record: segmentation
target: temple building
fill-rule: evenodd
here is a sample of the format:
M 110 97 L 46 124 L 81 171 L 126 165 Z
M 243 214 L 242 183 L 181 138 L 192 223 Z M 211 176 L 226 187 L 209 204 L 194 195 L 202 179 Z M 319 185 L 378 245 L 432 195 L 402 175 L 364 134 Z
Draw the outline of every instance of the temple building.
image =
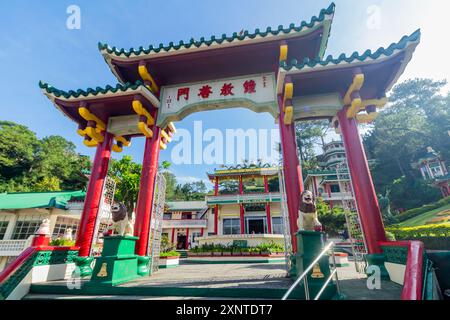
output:
M 346 164 L 346 159 L 344 145 L 342 141 L 333 141 L 323 146 L 323 154 L 318 156 L 319 164 L 319 168 L 315 170 L 309 170 L 307 173 L 304 184 L 306 190 L 310 190 L 316 198 L 321 198 L 332 207 L 337 206 L 342 207 L 342 201 L 352 200 L 353 198 L 351 190 L 350 178 Z M 339 166 L 339 176 L 337 171 Z
M 281 199 L 278 178 L 279 168 L 268 164 L 251 164 L 217 169 L 212 173 L 207 174 L 210 181 L 214 183 L 214 193 L 206 196 L 206 204 L 209 209 L 204 217 L 208 220 L 208 228 L 198 240 L 198 244 L 209 243 L 217 243 L 228 245 L 239 239 L 247 242 L 248 245 L 256 245 L 260 243 L 273 241 L 281 243 L 284 241 L 283 236 L 281 209 L 280 203 Z
M 65 234 L 67 229 L 72 229 L 72 235 L 75 237 L 80 218 L 80 214 L 74 214 L 70 211 L 66 207 L 69 200 L 73 197 L 85 196 L 83 191 L 64 191 L 62 192 L 36 192 L 14 193 L 0 193 L 0 271 L 20 254 L 23 250 L 31 245 L 32 238 L 44 219 L 49 219 L 50 223 L 50 233 L 53 239 L 61 237 Z
M 428 181 L 433 185 L 441 190 L 443 197 L 447 197 L 450 196 L 450 174 L 448 169 L 445 164 L 444 160 L 440 154 L 434 151 L 432 147 L 428 147 L 425 155 L 415 164 L 413 166 L 419 169 L 424 180 Z
M 209 229 L 209 222 L 206 214 L 209 209 L 205 201 L 176 201 L 174 202 L 167 202 L 164 212 L 162 230 L 162 234 L 167 236 L 170 242 L 175 245 L 176 249 L 180 250 L 187 249 L 198 245 L 197 239 L 202 236 Z

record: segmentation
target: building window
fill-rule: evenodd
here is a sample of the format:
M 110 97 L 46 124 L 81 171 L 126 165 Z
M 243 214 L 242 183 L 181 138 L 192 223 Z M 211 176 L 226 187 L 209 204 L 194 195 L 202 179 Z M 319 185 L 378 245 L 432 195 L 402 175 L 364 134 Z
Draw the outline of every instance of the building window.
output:
M 53 230 L 52 238 L 56 238 L 61 237 L 65 234 L 66 229 L 71 228 L 72 230 L 72 236 L 74 237 L 76 234 L 77 229 L 79 224 L 79 220 L 78 219 L 62 217 L 57 217 L 57 222 L 56 220 L 55 226 Z
M 163 216 L 163 220 L 171 220 L 172 216 L 172 214 L 170 213 L 164 213 Z
M 340 191 L 339 185 L 333 184 L 334 185 L 330 185 L 330 189 L 331 193 L 339 193 Z
M 192 233 L 192 243 L 196 243 L 197 241 L 196 242 L 197 237 L 201 237 L 201 233 L 199 232 L 196 232 Z
M 283 234 L 283 226 L 282 217 L 272 217 L 272 234 Z
M 275 176 L 270 178 L 269 177 L 268 182 L 269 192 L 279 192 L 280 190 L 279 185 L 279 181 L 278 176 Z
M 13 234 L 12 239 L 15 240 L 24 240 L 35 234 L 42 222 L 44 218 L 48 217 L 46 216 L 19 216 L 18 220 L 16 223 Z
M 0 240 L 3 240 L 6 233 L 7 228 L 9 223 L 9 220 L 2 220 L 7 218 L 5 217 L 4 216 L 0 222 Z
M 223 235 L 240 234 L 240 219 L 224 219 L 223 222 Z

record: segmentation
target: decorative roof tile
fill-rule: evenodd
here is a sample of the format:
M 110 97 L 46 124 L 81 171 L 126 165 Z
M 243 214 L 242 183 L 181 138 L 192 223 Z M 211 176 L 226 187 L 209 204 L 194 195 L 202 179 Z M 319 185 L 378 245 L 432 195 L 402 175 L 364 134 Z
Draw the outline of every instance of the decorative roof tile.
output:
M 419 28 L 415 32 L 408 36 L 404 36 L 398 43 L 394 43 L 386 48 L 381 47 L 374 52 L 367 50 L 362 54 L 355 52 L 349 56 L 347 56 L 343 53 L 336 58 L 330 55 L 325 59 L 316 59 L 312 60 L 306 57 L 301 63 L 294 59 L 287 63 L 286 61 L 280 62 L 280 67 L 286 71 L 290 71 L 292 69 L 301 70 L 307 68 L 313 68 L 319 66 L 337 65 L 344 62 L 347 63 L 362 62 L 368 60 L 376 60 L 383 57 L 388 57 L 399 51 L 406 49 L 409 45 L 420 42 L 421 33 Z
M 105 43 L 99 43 L 98 46 L 100 51 L 104 51 L 108 54 L 120 57 L 136 57 L 153 53 L 167 52 L 182 49 L 188 49 L 194 47 L 198 48 L 203 45 L 210 46 L 216 44 L 220 45 L 220 44 L 246 40 L 250 39 L 254 39 L 258 37 L 263 38 L 270 36 L 286 35 L 293 32 L 297 32 L 298 33 L 314 27 L 317 23 L 321 23 L 334 14 L 335 4 L 333 3 L 326 9 L 322 9 L 318 17 L 313 15 L 309 23 L 304 21 L 297 26 L 292 22 L 286 29 L 281 25 L 274 29 L 267 27 L 265 31 L 261 31 L 258 27 L 252 34 L 245 30 L 241 35 L 235 32 L 230 36 L 224 34 L 220 37 L 211 36 L 209 40 L 206 40 L 203 36 L 198 40 L 191 38 L 188 42 L 181 41 L 177 44 L 171 42 L 167 45 L 161 44 L 158 46 L 154 46 L 150 45 L 148 48 L 140 47 L 136 49 L 131 47 L 129 50 L 121 49 L 114 47 L 110 47 Z M 329 31 L 328 34 L 325 41 L 328 39 Z
M 133 83 L 118 84 L 114 87 L 109 85 L 103 88 L 99 87 L 94 88 L 89 88 L 85 90 L 79 89 L 75 91 L 71 90 L 67 91 L 60 90 L 44 82 L 40 81 L 39 83 L 39 87 L 48 94 L 60 98 L 71 99 L 75 98 L 86 97 L 84 98 L 95 96 L 109 94 L 107 93 L 125 92 L 129 90 L 135 90 L 139 88 L 143 88 L 147 90 L 141 81 L 137 81 L 136 83 L 132 84 Z

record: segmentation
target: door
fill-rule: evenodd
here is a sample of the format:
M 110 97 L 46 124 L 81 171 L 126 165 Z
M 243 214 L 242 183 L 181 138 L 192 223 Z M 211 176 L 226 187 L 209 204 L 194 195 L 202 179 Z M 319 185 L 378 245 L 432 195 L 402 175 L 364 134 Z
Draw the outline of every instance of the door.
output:
M 264 234 L 265 232 L 265 223 L 263 218 L 259 218 L 255 219 L 248 219 L 248 226 L 247 231 L 248 229 L 248 234 Z

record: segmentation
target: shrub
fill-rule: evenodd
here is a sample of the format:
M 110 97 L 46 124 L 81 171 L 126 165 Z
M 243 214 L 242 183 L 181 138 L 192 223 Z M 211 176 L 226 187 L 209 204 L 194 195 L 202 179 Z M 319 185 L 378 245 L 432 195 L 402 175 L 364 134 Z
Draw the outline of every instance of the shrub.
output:
M 394 233 L 390 232 L 391 231 L 387 231 L 385 232 L 386 236 L 386 239 L 389 241 L 396 241 L 396 237 L 395 237 Z
M 165 257 L 180 256 L 180 253 L 174 250 L 171 251 L 163 252 L 160 253 L 160 257 Z
M 411 227 L 395 227 L 387 228 L 387 231 L 393 234 L 397 240 L 406 240 L 417 239 L 423 237 L 450 237 L 450 223 L 445 223 L 443 224 L 433 224 L 421 226 Z
M 49 242 L 50 246 L 73 246 L 75 245 L 75 241 L 73 240 L 67 240 L 59 238 L 58 238 L 51 241 Z
M 397 215 L 396 217 L 399 222 L 402 222 L 422 214 L 439 208 L 444 206 L 450 204 L 450 197 L 446 197 L 446 198 L 440 200 L 434 203 L 425 205 L 421 207 L 408 210 L 402 213 Z

